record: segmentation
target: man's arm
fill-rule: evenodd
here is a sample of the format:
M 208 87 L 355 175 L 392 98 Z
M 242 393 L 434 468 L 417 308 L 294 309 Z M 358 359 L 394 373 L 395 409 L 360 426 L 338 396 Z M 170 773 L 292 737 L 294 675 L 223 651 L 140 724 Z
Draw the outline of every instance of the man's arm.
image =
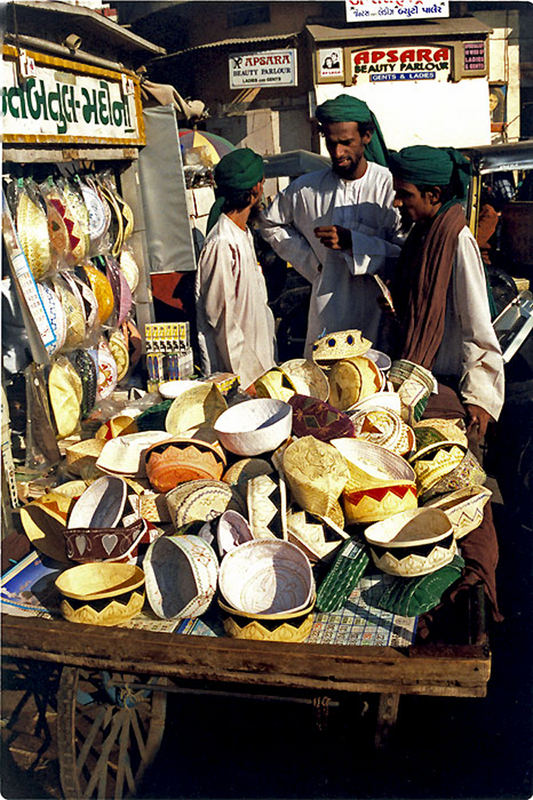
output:
M 290 263 L 305 278 L 312 284 L 319 271 L 319 261 L 308 240 L 295 226 L 293 205 L 294 199 L 291 191 L 285 190 L 276 196 L 268 209 L 262 212 L 259 219 L 258 228 L 265 241 L 269 244 L 279 257 Z
M 398 257 L 405 238 L 401 228 L 401 222 L 399 214 L 393 206 L 394 193 L 391 184 L 383 187 L 383 192 L 380 200 L 381 211 L 378 229 L 369 226 L 363 222 L 358 222 L 349 228 L 338 225 L 317 227 L 314 232 L 323 245 L 333 250 L 342 251 L 348 268 L 352 275 L 371 274 L 384 271 L 387 261 Z M 375 199 L 371 202 L 376 203 Z

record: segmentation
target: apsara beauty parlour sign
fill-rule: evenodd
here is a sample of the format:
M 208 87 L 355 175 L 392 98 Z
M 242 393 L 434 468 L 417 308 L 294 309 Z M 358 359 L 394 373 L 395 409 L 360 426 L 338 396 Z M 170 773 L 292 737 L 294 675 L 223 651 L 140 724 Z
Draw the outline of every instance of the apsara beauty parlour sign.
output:
M 297 86 L 297 62 L 295 49 L 285 49 L 243 54 L 233 54 L 229 56 L 229 73 L 230 89 L 239 89 L 248 87 Z
M 406 47 L 358 50 L 351 53 L 352 80 L 354 84 L 412 80 L 432 80 L 447 81 L 450 72 L 451 56 L 450 47 L 438 47 L 420 46 L 418 47 Z

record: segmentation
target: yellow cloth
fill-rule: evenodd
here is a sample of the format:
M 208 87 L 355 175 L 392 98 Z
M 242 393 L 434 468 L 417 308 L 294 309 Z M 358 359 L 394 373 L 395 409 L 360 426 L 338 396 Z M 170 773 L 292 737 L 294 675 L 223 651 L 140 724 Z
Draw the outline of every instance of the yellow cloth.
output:
M 63 356 L 58 358 L 51 367 L 48 382 L 49 395 L 59 437 L 63 438 L 68 436 L 76 430 L 80 417 L 80 410 L 83 393 L 81 379 L 69 360 Z

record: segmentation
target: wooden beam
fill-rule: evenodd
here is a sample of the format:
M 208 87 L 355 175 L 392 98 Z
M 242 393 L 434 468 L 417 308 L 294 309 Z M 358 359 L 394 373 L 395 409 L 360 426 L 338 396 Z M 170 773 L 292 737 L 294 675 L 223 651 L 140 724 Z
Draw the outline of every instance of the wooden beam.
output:
M 490 673 L 490 652 L 486 646 L 424 646 L 407 648 L 343 646 L 265 642 L 159 633 L 121 628 L 106 629 L 88 625 L 76 625 L 60 620 L 9 617 L 4 615 L 2 619 L 3 655 L 77 666 L 85 666 L 143 674 L 160 675 L 179 680 L 278 687 L 325 692 L 368 692 L 467 697 L 485 696 Z

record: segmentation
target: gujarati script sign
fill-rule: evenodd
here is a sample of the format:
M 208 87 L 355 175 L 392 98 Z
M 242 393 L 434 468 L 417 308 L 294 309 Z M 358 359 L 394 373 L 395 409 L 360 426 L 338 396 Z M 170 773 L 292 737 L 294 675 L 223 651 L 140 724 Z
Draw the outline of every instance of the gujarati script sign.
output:
M 134 144 L 145 144 L 137 101 L 139 89 L 132 79 L 119 73 L 95 70 L 95 74 L 79 73 L 56 66 L 36 64 L 34 74 L 25 80 L 20 80 L 17 74 L 16 61 L 4 59 L 2 65 L 1 111 L 4 142 L 20 142 L 35 141 Z M 49 59 L 57 64 L 79 66 L 72 62 L 62 62 L 58 59 Z
M 228 61 L 229 71 L 230 89 L 240 89 L 250 87 L 291 86 L 297 86 L 297 62 L 295 49 L 285 49 L 242 54 L 231 54 Z
M 346 21 L 351 22 L 377 20 L 409 20 L 436 17 L 444 18 L 449 17 L 449 4 L 447 0 L 345 0 Z

